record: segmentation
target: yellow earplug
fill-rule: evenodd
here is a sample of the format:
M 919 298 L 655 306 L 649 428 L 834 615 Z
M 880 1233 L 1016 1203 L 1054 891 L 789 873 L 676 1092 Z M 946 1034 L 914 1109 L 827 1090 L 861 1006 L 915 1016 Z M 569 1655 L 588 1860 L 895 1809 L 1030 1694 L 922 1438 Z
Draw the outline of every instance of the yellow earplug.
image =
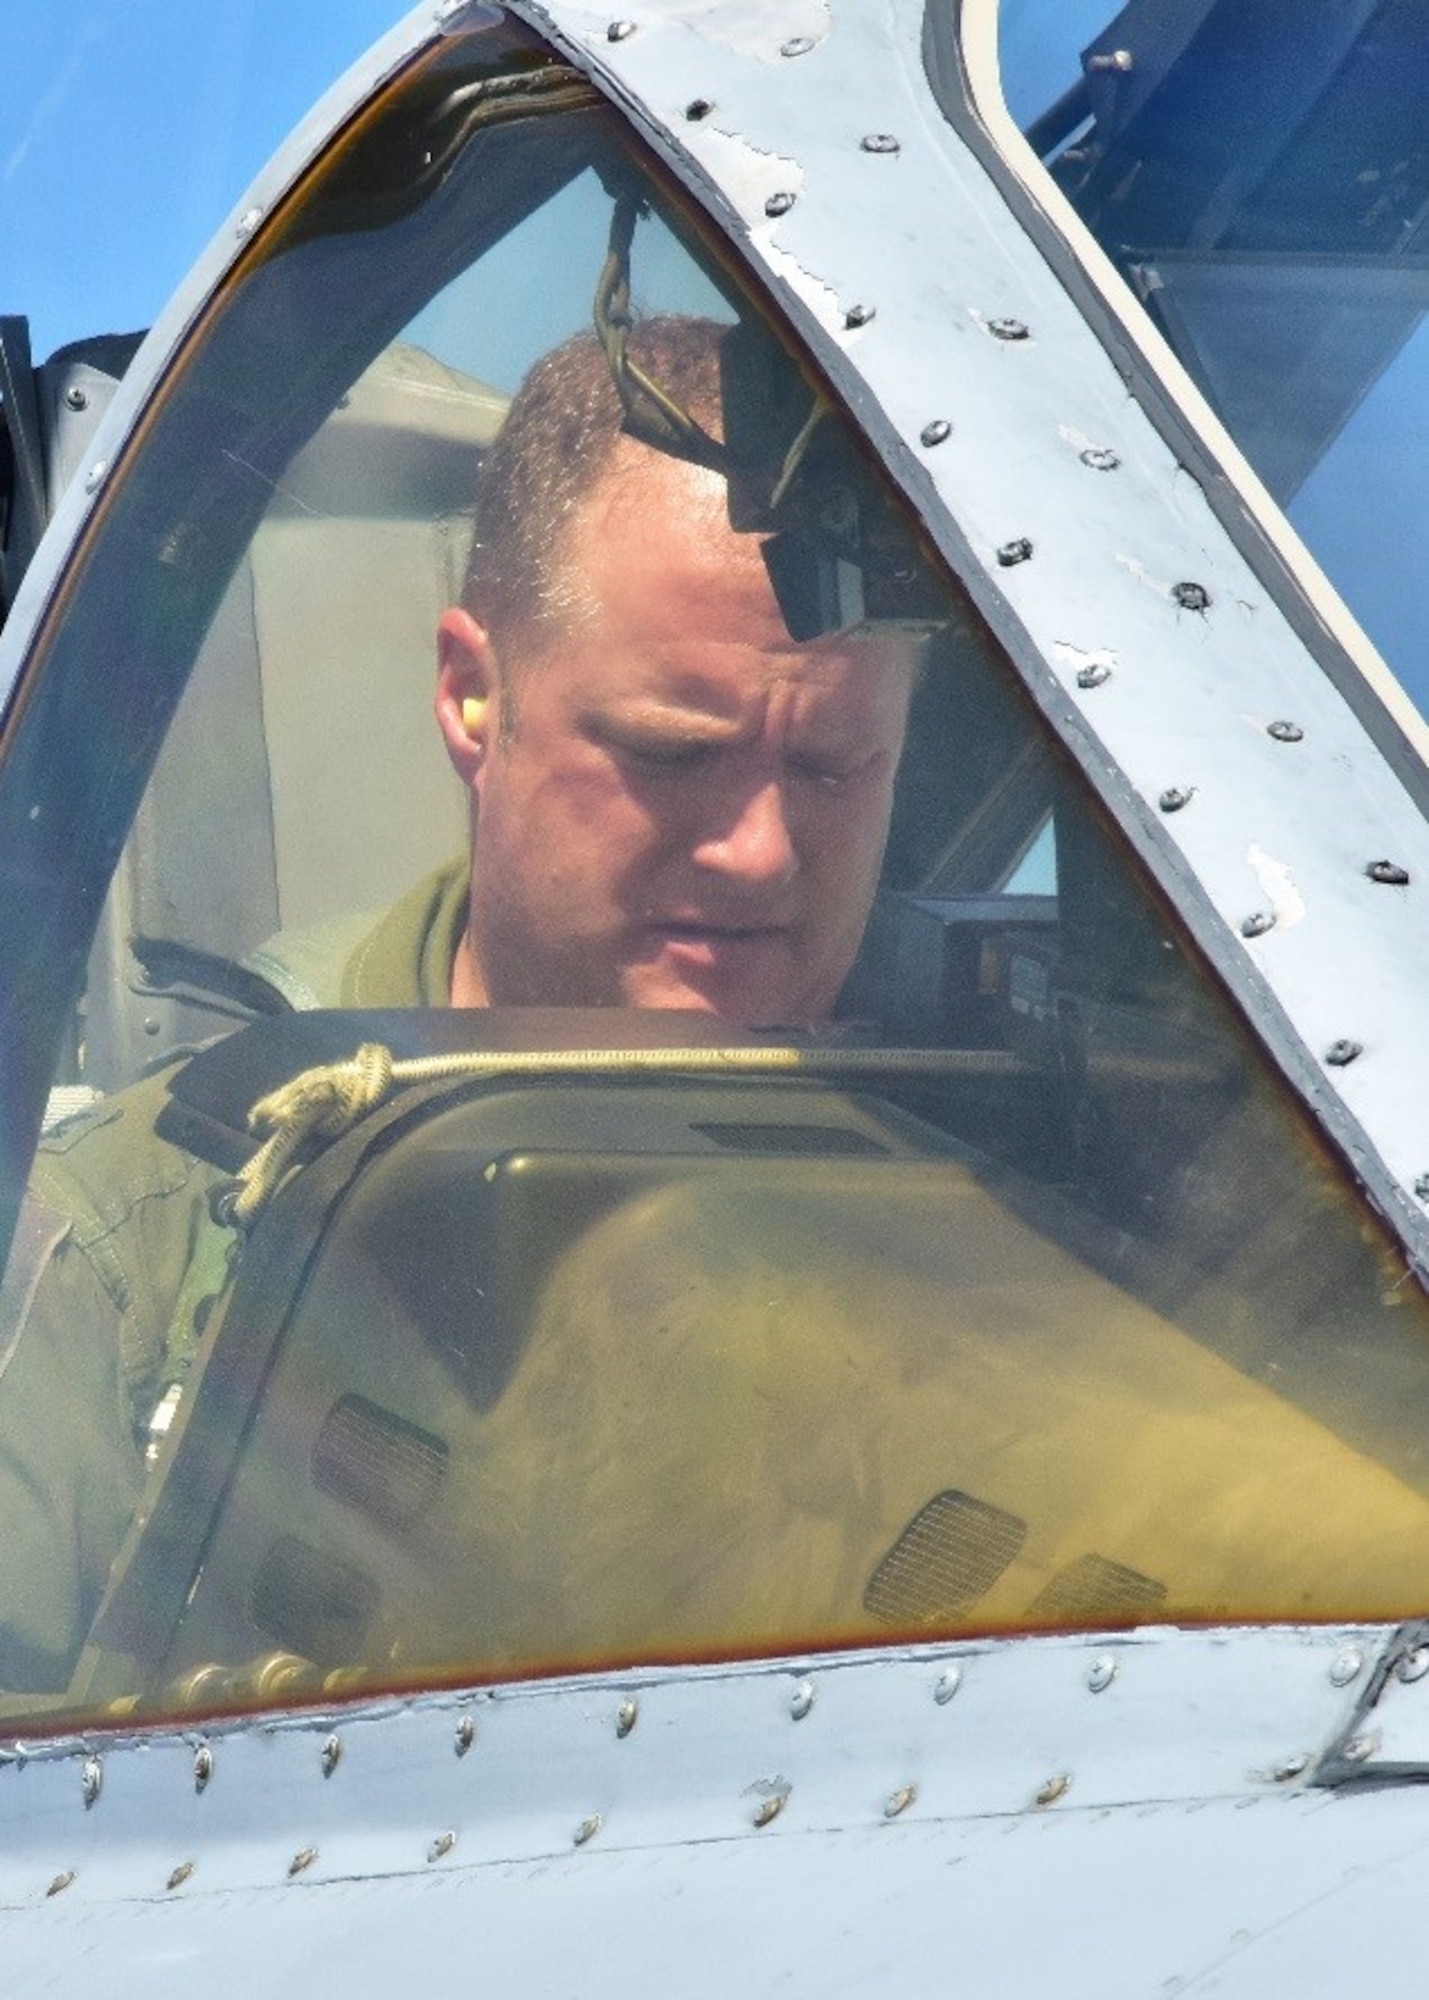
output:
M 484 719 L 485 702 L 477 698 L 468 697 L 462 700 L 461 714 L 463 727 L 468 736 L 475 737 L 480 733 Z

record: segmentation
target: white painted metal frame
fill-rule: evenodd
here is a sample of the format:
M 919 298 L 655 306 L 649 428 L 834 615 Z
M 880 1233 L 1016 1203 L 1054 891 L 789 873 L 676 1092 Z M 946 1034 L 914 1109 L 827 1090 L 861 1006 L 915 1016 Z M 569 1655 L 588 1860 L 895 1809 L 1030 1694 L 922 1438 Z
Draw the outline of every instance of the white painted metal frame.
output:
M 496 1992 L 571 1995 L 789 1995 L 1160 1994 L 1210 1975 L 1229 1994 L 1328 1989 L 1285 1982 L 1297 1959 L 1322 1979 L 1364 1968 L 1356 1906 L 1400 1883 L 1429 1843 L 1417 1798 L 1406 1792 L 1339 1804 L 1312 1785 L 1326 1753 L 1364 1762 L 1360 1715 L 1383 1664 L 1384 1632 L 1337 1629 L 1054 1637 L 730 1667 L 623 1674 L 164 1733 L 38 1746 L 0 1765 L 0 1885 L 7 1991 L 248 1999 L 340 1987 L 345 1994 Z
M 999 53 L 999 17 L 1005 0 L 946 0 L 947 14 L 958 18 L 958 45 L 965 71 L 970 119 L 981 129 L 1006 178 L 1019 184 L 1049 243 L 1061 247 L 1085 294 L 1094 296 L 1108 322 L 1108 336 L 1119 348 L 1125 373 L 1133 370 L 1173 406 L 1206 468 L 1206 476 L 1227 491 L 1291 573 L 1327 639 L 1366 685 L 1422 762 L 1429 758 L 1429 723 L 1407 696 L 1165 338 L 1131 292 L 1115 265 L 1043 166 L 1008 112 L 1002 92 Z
M 622 10 L 512 0 L 512 12 L 529 20 L 608 91 L 736 241 L 825 367 L 982 609 L 1057 731 L 1173 900 L 1286 1074 L 1322 1121 L 1423 1272 L 1429 1270 L 1429 1057 L 1417 1028 L 1429 977 L 1429 823 L 1252 568 L 934 98 L 924 65 L 924 0 L 634 0 Z M 356 104 L 432 36 L 487 9 L 448 3 L 418 10 L 356 66 L 291 137 L 191 274 L 129 370 L 96 440 L 93 466 L 64 499 L 0 642 L 0 694 L 7 690 L 98 492 L 160 374 L 216 282 L 283 192 Z M 1164 394 L 1203 420 L 1177 370 Z M 1248 511 L 1267 503 L 1251 480 L 1241 496 Z M 986 69 L 987 0 L 975 14 Z M 1030 543 L 1031 558 L 1007 564 L 1005 552 Z M 1083 231 L 1071 247 L 1094 263 Z
M 685 6 L 638 0 L 621 11 L 519 0 L 514 6 L 611 90 L 690 187 L 743 241 L 751 261 L 826 367 L 1001 638 L 1051 722 L 1174 901 L 1278 1061 L 1398 1229 L 1421 1271 L 1429 1271 L 1429 1066 L 1418 1024 L 1429 979 L 1429 825 L 1384 754 L 1292 626 L 1265 578 L 1255 573 L 987 175 L 941 115 L 924 69 L 924 0 L 782 0 Z M 1024 541 L 1031 559 L 1005 560 Z
M 1379 1628 L 1050 1637 L 725 1668 L 661 1669 L 145 1735 L 17 1747 L 0 1765 L 0 1885 L 7 1992 L 242 1995 L 479 1991 L 801 1995 L 1324 1991 L 1362 1975 L 1376 1939 L 1401 1964 L 1416 1921 L 1428 1831 L 1413 1787 L 1354 1788 L 1429 1773 L 1429 1657 L 1414 1634 Z M 1426 1263 L 1429 1256 L 1412 1183 L 1429 1165 L 1414 1002 L 1425 989 L 1427 828 L 1365 732 L 1309 655 L 934 102 L 921 64 L 921 0 L 633 0 L 621 16 L 517 2 L 621 101 L 698 196 L 727 222 L 857 411 L 1068 743 L 1293 1077 Z M 421 9 L 353 71 L 289 142 L 196 269 L 118 391 L 86 478 L 67 496 L 0 645 L 0 689 L 9 688 L 89 511 L 159 375 L 241 242 L 359 99 L 455 14 Z M 1385 858 L 1409 870 L 1407 887 L 1372 882 L 1364 868 Z M 1342 1039 L 1364 1047 L 1342 1072 L 1323 1058 Z M 1032 558 L 1005 567 L 997 552 L 1024 537 Z M 1277 920 L 1251 941 L 1239 929 L 1256 912 Z M 1207 593 L 1202 611 L 1175 600 L 1187 582 Z

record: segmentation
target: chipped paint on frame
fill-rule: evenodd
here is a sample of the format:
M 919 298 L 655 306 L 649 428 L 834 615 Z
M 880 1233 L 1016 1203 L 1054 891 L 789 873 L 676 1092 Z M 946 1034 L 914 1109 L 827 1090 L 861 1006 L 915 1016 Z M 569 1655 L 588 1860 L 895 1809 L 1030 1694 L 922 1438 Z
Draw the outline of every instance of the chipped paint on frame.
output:
M 1154 1991 L 1172 1972 L 1219 1964 L 1232 1912 L 1251 1935 L 1223 1990 L 1251 1994 L 1267 1966 L 1248 1943 L 1272 1940 L 1317 1884 L 1370 1880 L 1404 1847 L 1403 1814 L 1326 1811 L 1320 1779 L 1373 1767 L 1376 1730 L 1396 1743 L 1393 1712 L 1366 1723 L 1366 1708 L 1405 1643 L 1383 1627 L 1050 1636 L 718 1667 L 648 1671 L 371 1702 L 340 1711 L 214 1725 L 212 1785 L 195 1792 L 191 1734 L 161 1730 L 14 1747 L 0 1767 L 0 1907 L 6 1911 L 7 1974 L 16 1991 L 90 1992 L 98 1953 L 115 1996 L 154 1992 L 155 1968 L 170 1966 L 214 1996 L 298 1992 L 315 1948 L 339 1953 L 347 1990 L 367 1994 L 416 1977 L 432 1992 L 478 1976 L 567 1989 L 577 1948 L 584 1996 L 655 1990 L 678 1939 L 681 1992 L 722 1997 L 742 1987 L 824 1997 L 875 1990 L 874 1952 L 894 1953 L 902 1993 L 944 1992 L 948 1952 L 982 1986 L 1051 1977 L 1049 1927 L 1064 1941 L 1135 1870 L 1139 1923 L 1098 1922 L 1096 1949 L 1066 1959 L 1057 1992 Z M 104 1805 L 86 1813 L 76 1773 L 103 1748 Z M 813 1873 L 825 1917 L 812 1926 L 790 1921 Z M 481 1716 L 469 1759 L 451 1756 L 454 1729 Z M 341 1729 L 342 1782 L 324 1780 L 324 1748 Z M 1178 1856 L 1196 1854 L 1201 1893 L 1187 1898 Z M 611 1723 L 637 1703 L 641 1726 L 624 1741 Z M 1012 1907 L 1037 1910 L 1038 1922 L 1008 1924 Z
M 1053 725 L 1173 900 L 1276 1059 L 1395 1226 L 1420 1271 L 1429 1270 L 1429 1221 L 1414 1191 L 1425 1145 L 1408 1072 L 1424 1073 L 1417 1019 L 1429 969 L 1429 929 L 1409 906 L 1376 908 L 1365 881 L 1364 853 L 1393 851 L 1413 882 L 1429 862 L 1429 826 L 1388 758 L 1297 632 L 1272 576 L 1257 574 L 976 159 L 945 120 L 925 72 L 922 0 L 834 6 L 830 31 L 804 64 L 750 62 L 689 9 L 672 21 L 653 0 L 631 12 L 637 31 L 611 50 L 589 7 L 516 3 L 517 10 L 592 69 L 694 191 L 738 237 L 962 577 Z M 798 164 L 803 191 L 775 226 L 745 231 L 720 176 L 719 146 L 731 139 Z M 1253 939 L 1243 929 L 1250 848 L 1274 854 L 1296 884 L 1297 918 Z M 1089 709 L 1057 671 L 1057 645 L 1126 663 Z M 1240 720 L 1247 709 L 1296 714 L 1303 754 L 1289 764 Z M 950 442 L 932 458 L 908 450 L 938 408 Z M 1324 1060 L 1349 1025 L 1367 1057 L 1349 1072 Z M 1171 779 L 1199 808 L 1172 823 L 1159 804 Z M 1002 562 L 1009 520 L 1037 553 L 1036 562 Z M 691 127 L 677 112 L 696 89 L 716 110 Z M 861 143 L 871 131 L 897 136 L 897 154 L 869 155 Z M 850 332 L 845 314 L 853 301 L 877 303 L 877 316 Z M 986 339 L 997 321 L 1036 330 L 1027 340 Z M 1245 510 L 1267 503 L 1248 480 Z

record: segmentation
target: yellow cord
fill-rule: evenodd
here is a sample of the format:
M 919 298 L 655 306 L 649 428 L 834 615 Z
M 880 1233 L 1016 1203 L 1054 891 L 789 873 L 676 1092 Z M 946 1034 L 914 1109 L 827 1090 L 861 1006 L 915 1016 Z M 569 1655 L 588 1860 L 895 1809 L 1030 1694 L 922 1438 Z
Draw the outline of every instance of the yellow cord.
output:
M 521 1052 L 483 1051 L 397 1061 L 383 1044 L 365 1044 L 346 1060 L 305 1071 L 255 1103 L 247 1117 L 250 1129 L 267 1137 L 240 1173 L 226 1213 L 238 1226 L 248 1230 L 291 1170 L 349 1130 L 400 1087 L 444 1080 L 532 1078 L 581 1072 L 611 1079 L 652 1072 L 674 1076 L 692 1071 L 759 1076 L 798 1074 L 846 1077 L 872 1073 L 975 1073 L 1023 1066 L 1000 1051 L 877 1049 L 808 1049 L 785 1046 L 743 1046 L 611 1050 L 597 1049 Z

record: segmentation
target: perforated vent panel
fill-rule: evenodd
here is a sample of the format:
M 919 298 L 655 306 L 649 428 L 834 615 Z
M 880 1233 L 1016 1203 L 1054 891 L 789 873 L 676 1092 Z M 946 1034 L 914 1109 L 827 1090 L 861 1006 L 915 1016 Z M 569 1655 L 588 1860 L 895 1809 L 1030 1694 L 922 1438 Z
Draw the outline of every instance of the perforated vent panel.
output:
M 445 1441 L 362 1396 L 347 1395 L 333 1405 L 312 1448 L 311 1476 L 316 1489 L 359 1510 L 388 1529 L 408 1529 L 430 1508 L 445 1477 L 449 1453 Z
M 864 1593 L 864 1606 L 871 1615 L 887 1623 L 899 1625 L 930 1623 L 965 1611 L 989 1590 L 1021 1550 L 1027 1531 L 1024 1520 L 954 1489 L 937 1494 L 918 1512 L 880 1562 Z
M 1140 1616 L 1158 1607 L 1166 1597 L 1166 1586 L 1152 1578 L 1095 1554 L 1086 1554 L 1054 1576 L 1034 1600 L 1031 1610 L 1040 1618 L 1074 1625 L 1078 1622 L 1119 1615 Z
M 256 1626 L 291 1651 L 324 1667 L 344 1664 L 363 1657 L 364 1641 L 378 1606 L 380 1592 L 372 1579 L 359 1569 L 290 1535 L 272 1544 L 254 1580 L 249 1613 Z

